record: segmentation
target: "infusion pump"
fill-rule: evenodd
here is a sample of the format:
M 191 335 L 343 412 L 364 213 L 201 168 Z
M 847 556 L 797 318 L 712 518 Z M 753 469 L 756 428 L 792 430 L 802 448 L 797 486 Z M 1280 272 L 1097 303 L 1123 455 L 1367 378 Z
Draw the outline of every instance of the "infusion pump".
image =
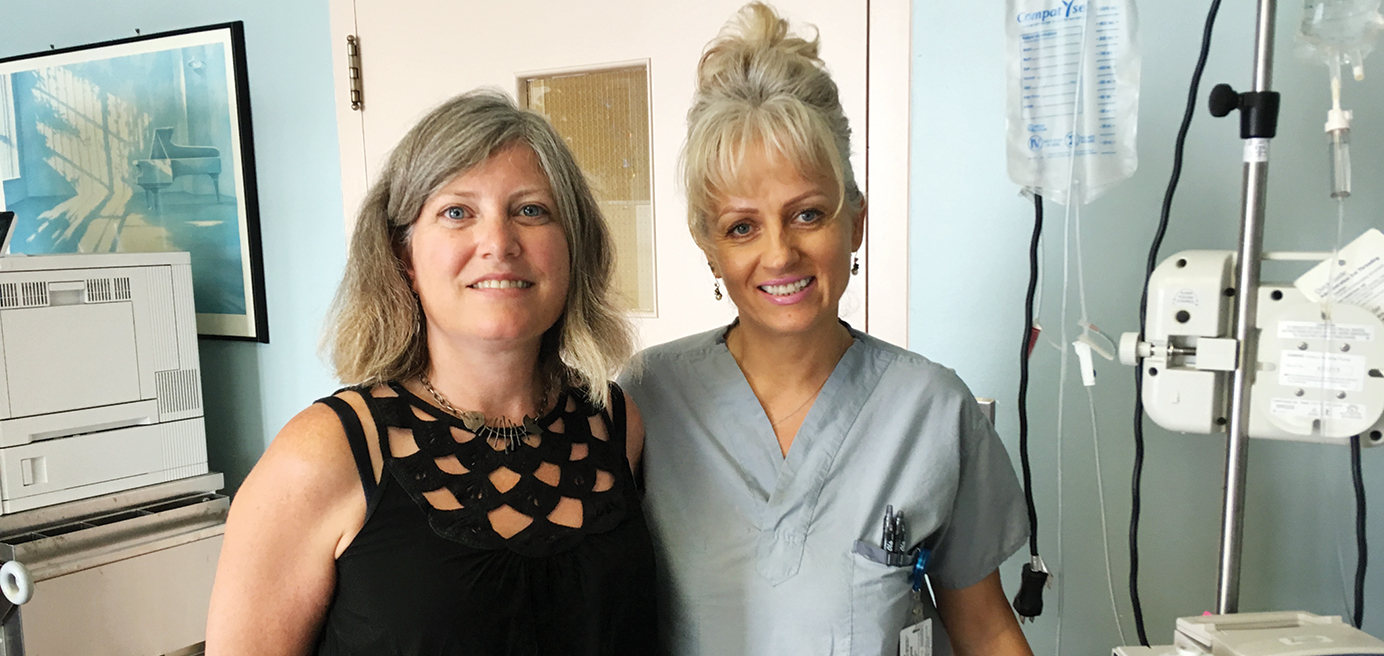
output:
M 1341 303 L 1330 306 L 1330 321 L 1323 319 L 1323 304 L 1311 301 L 1292 284 L 1261 284 L 1257 308 L 1258 348 L 1249 361 L 1258 363 L 1251 390 L 1249 430 L 1250 437 L 1342 444 L 1358 434 L 1366 446 L 1384 443 L 1384 322 L 1369 309 Z M 1237 364 L 1239 343 L 1233 338 L 1236 253 L 1229 251 L 1193 251 L 1180 252 L 1160 264 L 1150 278 L 1144 342 L 1134 333 L 1124 334 L 1119 349 L 1123 364 L 1143 367 L 1143 403 L 1148 416 L 1162 427 L 1179 432 L 1207 434 L 1226 430 L 1229 379 Z

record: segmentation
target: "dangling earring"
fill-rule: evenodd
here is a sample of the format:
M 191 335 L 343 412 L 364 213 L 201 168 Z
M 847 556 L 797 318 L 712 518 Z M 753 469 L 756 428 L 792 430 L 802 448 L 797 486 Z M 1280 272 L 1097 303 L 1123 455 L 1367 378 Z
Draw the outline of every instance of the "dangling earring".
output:
M 859 262 L 858 255 L 853 255 L 853 263 L 851 269 L 851 275 L 859 275 Z
M 723 295 L 719 285 L 719 276 L 717 276 L 715 269 L 711 262 L 708 260 L 707 265 L 714 277 L 713 288 L 714 298 L 718 301 L 722 300 Z

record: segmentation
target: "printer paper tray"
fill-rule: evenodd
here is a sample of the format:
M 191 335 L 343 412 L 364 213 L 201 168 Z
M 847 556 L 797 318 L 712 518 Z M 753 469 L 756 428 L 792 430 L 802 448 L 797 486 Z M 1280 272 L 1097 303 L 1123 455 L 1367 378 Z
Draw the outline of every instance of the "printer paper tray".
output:
M 9 514 L 79 499 L 97 496 L 207 473 L 205 431 L 202 418 L 138 426 L 41 441 L 16 447 L 0 448 L 0 513 Z

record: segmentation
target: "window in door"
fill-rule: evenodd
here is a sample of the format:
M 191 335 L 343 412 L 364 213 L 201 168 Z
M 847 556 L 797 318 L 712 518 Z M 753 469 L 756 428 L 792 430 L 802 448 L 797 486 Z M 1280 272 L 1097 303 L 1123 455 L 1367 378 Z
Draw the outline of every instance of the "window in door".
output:
M 566 142 L 590 182 L 610 228 L 615 248 L 615 290 L 633 314 L 651 316 L 657 313 L 654 255 L 654 228 L 651 187 L 648 70 L 646 62 L 630 66 L 526 75 L 519 78 L 519 102 L 546 117 Z

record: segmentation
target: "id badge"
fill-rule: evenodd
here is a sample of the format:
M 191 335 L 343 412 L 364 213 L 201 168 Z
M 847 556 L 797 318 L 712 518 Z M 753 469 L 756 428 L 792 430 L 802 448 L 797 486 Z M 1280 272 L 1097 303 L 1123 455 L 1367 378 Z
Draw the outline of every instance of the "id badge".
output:
M 931 617 L 901 630 L 899 648 L 899 656 L 932 656 L 933 637 Z

